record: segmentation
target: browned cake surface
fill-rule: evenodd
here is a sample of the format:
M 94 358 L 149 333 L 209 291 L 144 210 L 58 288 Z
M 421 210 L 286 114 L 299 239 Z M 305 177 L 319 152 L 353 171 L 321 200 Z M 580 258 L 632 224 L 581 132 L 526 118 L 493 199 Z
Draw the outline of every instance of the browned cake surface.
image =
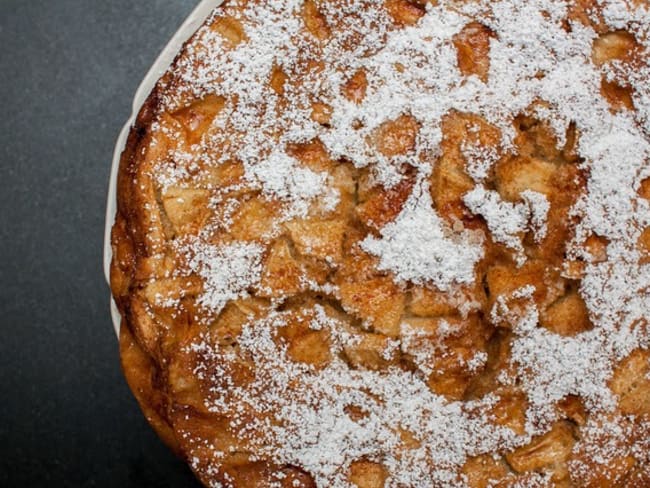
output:
M 650 7 L 645 0 L 420 1 L 416 0 L 238 0 L 218 9 L 187 45 L 151 95 L 134 126 L 120 165 L 117 220 L 113 232 L 112 290 L 123 317 L 120 342 L 124 372 L 148 419 L 167 443 L 185 458 L 205 485 L 213 487 L 650 487 L 650 364 L 648 318 L 650 314 Z

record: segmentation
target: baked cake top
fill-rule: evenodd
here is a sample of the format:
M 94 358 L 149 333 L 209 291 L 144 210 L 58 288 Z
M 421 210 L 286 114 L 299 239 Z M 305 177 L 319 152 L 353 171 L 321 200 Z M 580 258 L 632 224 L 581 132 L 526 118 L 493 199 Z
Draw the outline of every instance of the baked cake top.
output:
M 125 374 L 153 425 L 188 461 L 206 486 L 331 487 L 650 486 L 650 137 L 650 9 L 640 0 L 423 1 L 409 0 L 239 0 L 220 6 L 189 42 L 143 108 L 122 160 L 112 275 L 112 289 L 125 320 L 121 341 Z

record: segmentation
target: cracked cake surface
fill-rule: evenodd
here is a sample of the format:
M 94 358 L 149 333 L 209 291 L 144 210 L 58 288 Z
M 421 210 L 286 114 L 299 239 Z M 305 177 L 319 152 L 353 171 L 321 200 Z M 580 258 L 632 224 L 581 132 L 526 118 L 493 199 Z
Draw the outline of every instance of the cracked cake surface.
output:
M 218 7 L 183 48 L 139 113 L 121 160 L 118 182 L 118 210 L 112 236 L 111 288 L 122 317 L 120 348 L 124 373 L 150 424 L 207 487 L 445 488 L 450 487 L 649 487 L 650 481 L 650 6 L 646 0 L 231 0 Z

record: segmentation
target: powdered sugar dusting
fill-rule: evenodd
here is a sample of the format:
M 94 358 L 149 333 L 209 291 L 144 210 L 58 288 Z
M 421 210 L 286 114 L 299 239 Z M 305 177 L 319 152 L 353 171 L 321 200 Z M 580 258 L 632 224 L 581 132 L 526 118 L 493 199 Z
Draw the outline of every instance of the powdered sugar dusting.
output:
M 435 212 L 427 184 L 420 183 L 413 192 L 395 221 L 388 224 L 381 230 L 381 239 L 368 237 L 361 243 L 361 247 L 368 252 L 379 257 L 379 269 L 393 271 L 397 280 L 425 284 L 433 284 L 441 290 L 448 290 L 452 284 L 471 283 L 474 278 L 474 265 L 483 257 L 483 252 L 480 237 L 466 231 L 456 235 Z
M 521 242 L 521 234 L 525 232 L 529 218 L 529 212 L 527 206 L 522 204 L 515 204 L 503 201 L 496 191 L 487 190 L 480 185 L 464 196 L 463 201 L 472 212 L 483 217 L 486 221 L 493 237 L 496 241 L 504 244 L 519 253 L 523 253 L 523 248 Z
M 527 190 L 521 193 L 525 202 L 515 203 L 503 201 L 498 192 L 491 190 L 486 190 L 484 186 L 478 185 L 463 197 L 464 204 L 475 214 L 480 215 L 485 219 L 492 236 L 495 241 L 505 245 L 517 252 L 517 261 L 521 264 L 526 260 L 523 254 L 522 237 L 528 230 L 532 231 L 537 242 L 541 241 L 546 236 L 547 228 L 546 220 L 550 206 L 545 196 L 537 192 Z
M 228 302 L 248 295 L 248 290 L 259 283 L 261 271 L 261 259 L 264 248 L 254 243 L 235 243 L 215 246 L 195 241 L 189 245 L 187 251 L 191 257 L 187 269 L 203 278 L 205 284 L 203 293 L 198 297 L 198 304 L 214 312 L 220 312 Z
M 247 178 L 254 184 L 260 184 L 262 191 L 272 197 L 276 197 L 288 202 L 290 206 L 286 214 L 286 218 L 298 216 L 306 217 L 311 201 L 327 192 L 326 182 L 327 178 L 327 173 L 318 173 L 297 165 L 294 159 L 279 151 L 274 151 L 263 161 L 247 166 Z M 338 195 L 331 189 L 330 194 L 330 208 L 336 206 Z

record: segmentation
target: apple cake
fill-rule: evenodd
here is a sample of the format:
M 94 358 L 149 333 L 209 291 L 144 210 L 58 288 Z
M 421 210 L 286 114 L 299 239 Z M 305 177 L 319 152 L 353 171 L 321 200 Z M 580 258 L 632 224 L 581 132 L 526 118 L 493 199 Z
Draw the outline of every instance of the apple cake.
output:
M 650 4 L 643 0 L 232 0 L 217 9 L 187 43 L 141 109 L 120 162 L 117 219 L 113 229 L 112 291 L 122 316 L 120 346 L 124 373 L 149 422 L 206 486 L 242 488 L 650 487 Z

